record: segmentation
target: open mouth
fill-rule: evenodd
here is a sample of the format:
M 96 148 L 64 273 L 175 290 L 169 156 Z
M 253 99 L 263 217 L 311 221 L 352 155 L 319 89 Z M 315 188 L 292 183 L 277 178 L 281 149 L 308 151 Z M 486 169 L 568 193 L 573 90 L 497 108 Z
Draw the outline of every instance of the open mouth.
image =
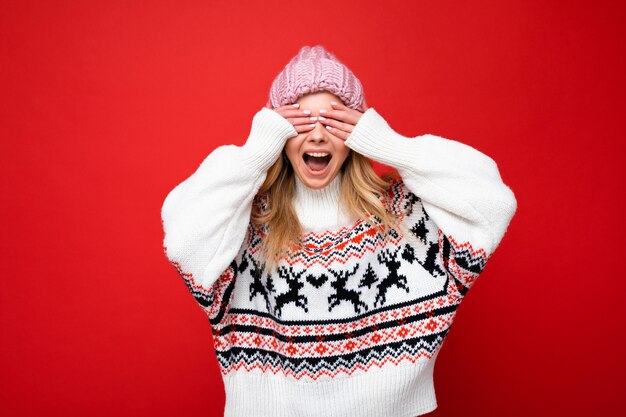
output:
M 308 168 L 313 172 L 322 171 L 327 167 L 332 157 L 330 154 L 323 156 L 315 156 L 305 153 L 303 156 L 304 161 Z

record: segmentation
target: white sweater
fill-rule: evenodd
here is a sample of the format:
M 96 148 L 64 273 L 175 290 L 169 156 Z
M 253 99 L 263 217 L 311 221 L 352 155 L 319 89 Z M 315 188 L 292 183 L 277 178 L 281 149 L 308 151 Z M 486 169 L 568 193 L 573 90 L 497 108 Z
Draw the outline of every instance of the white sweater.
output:
M 434 363 L 460 303 L 503 237 L 518 205 L 512 191 L 502 180 L 494 160 L 468 145 L 429 134 L 410 138 L 397 134 L 373 108 L 366 110 L 345 143 L 352 150 L 398 170 L 401 176 L 381 198 L 387 209 L 403 216 L 402 224 L 410 237 L 394 230 L 385 237 L 381 230 L 338 210 L 340 174 L 323 190 L 311 190 L 296 178 L 295 210 L 305 231 L 304 243 L 291 259 L 282 259 L 276 272 L 269 274 L 259 250 L 267 230 L 250 224 L 252 204 L 265 208 L 266 200 L 256 194 L 265 179 L 267 170 L 279 156 L 287 140 L 298 134 L 290 123 L 277 113 L 264 107 L 253 118 L 250 134 L 244 146 L 224 145 L 213 150 L 192 175 L 168 193 L 162 208 L 165 253 L 209 319 L 226 391 L 226 416 L 282 417 L 305 416 L 366 416 L 405 417 L 424 414 L 437 408 L 433 377 Z

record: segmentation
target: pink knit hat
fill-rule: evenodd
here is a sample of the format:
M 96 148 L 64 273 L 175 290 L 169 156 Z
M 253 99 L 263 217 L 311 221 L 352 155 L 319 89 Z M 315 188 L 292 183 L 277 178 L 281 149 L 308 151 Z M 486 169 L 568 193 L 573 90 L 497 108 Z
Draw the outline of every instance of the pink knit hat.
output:
M 359 109 L 363 103 L 364 97 L 361 83 L 349 69 L 321 45 L 312 47 L 306 46 L 302 47 L 296 56 L 292 58 L 282 71 L 274 80 L 270 89 L 269 100 L 273 108 L 295 102 L 298 98 L 307 94 L 325 90 L 339 97 L 348 108 Z

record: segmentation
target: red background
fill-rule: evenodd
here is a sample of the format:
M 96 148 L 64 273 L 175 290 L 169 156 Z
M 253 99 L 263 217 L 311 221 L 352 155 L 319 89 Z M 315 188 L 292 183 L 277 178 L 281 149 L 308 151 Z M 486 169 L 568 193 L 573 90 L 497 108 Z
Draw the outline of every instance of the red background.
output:
M 496 254 L 461 306 L 434 369 L 439 407 L 431 416 L 615 415 L 621 407 L 624 371 L 624 190 L 623 157 L 625 85 L 625 2 L 479 1 L 454 2 L 334 1 L 299 2 L 155 1 L 135 2 L 3 1 L 0 7 L 2 241 L 0 414 L 7 416 L 222 416 L 224 394 L 207 320 L 163 254 L 160 209 L 167 192 L 194 171 L 205 156 L 218 145 L 245 143 L 253 115 L 265 104 L 271 81 L 302 45 L 323 44 L 349 66 L 363 83 L 367 100 L 399 132 L 408 136 L 430 133 L 468 143 L 497 160 L 503 179 L 515 192 L 519 208 Z

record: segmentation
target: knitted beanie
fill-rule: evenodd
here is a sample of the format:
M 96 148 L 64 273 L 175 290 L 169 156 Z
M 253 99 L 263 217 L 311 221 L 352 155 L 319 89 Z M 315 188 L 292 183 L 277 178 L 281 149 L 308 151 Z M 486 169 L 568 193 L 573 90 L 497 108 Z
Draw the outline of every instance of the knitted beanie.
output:
M 306 46 L 302 47 L 298 53 L 285 67 L 274 80 L 270 89 L 269 100 L 273 108 L 288 104 L 293 103 L 300 97 L 310 93 L 321 91 L 327 91 L 339 97 L 346 106 L 353 109 L 359 109 L 363 103 L 364 97 L 362 86 L 360 82 L 352 72 L 330 52 L 320 45 L 312 47 Z

